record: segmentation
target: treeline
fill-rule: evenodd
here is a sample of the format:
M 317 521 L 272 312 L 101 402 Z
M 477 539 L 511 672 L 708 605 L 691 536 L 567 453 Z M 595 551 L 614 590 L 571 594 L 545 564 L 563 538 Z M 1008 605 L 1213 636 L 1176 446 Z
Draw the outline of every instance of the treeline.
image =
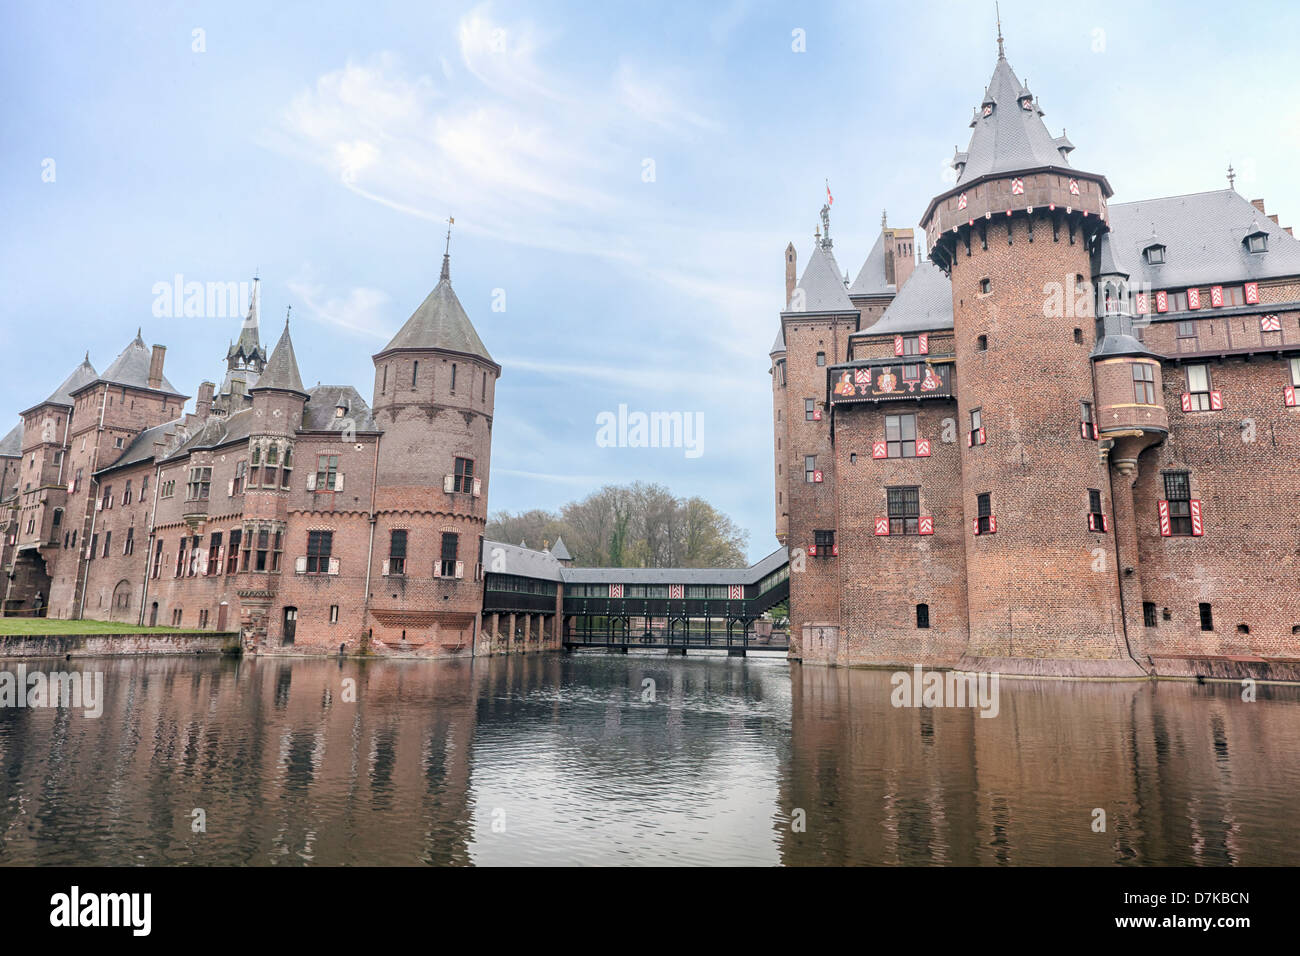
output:
M 561 535 L 577 566 L 592 567 L 682 567 L 715 568 L 746 566 L 747 533 L 701 498 L 676 498 L 662 485 L 639 482 L 624 486 L 607 485 L 583 499 L 564 506 L 558 514 L 540 509 L 521 513 L 500 512 L 490 518 L 485 533 L 488 539 L 540 549 L 552 545 Z

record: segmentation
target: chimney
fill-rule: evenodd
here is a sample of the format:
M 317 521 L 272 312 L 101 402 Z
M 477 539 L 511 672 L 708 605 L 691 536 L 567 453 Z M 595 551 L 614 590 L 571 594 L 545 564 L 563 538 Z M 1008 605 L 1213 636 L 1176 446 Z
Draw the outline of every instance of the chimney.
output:
M 208 381 L 203 381 L 200 385 L 196 399 L 196 413 L 199 419 L 205 420 L 210 416 L 215 388 L 215 384 Z
M 1266 217 L 1276 225 L 1278 224 L 1278 214 L 1271 214 Z
M 1251 204 L 1262 214 L 1266 214 L 1264 199 L 1260 198 L 1251 200 Z
M 161 388 L 163 371 L 164 359 L 166 348 L 160 345 L 153 345 L 148 379 L 148 387 L 155 389 Z
M 796 252 L 793 243 L 789 243 L 786 250 L 785 259 L 785 280 L 786 306 L 789 306 L 796 284 Z

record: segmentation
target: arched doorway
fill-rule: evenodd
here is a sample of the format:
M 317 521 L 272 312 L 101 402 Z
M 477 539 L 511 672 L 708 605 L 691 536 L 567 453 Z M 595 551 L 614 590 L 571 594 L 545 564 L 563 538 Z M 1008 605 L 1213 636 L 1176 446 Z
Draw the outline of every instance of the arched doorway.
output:
M 110 619 L 114 621 L 129 621 L 134 617 L 131 613 L 132 597 L 132 587 L 129 581 L 123 579 L 117 583 L 113 591 L 110 612 Z
M 283 632 L 283 646 L 291 646 L 295 643 L 296 629 L 296 622 L 299 610 L 295 607 L 287 607 L 284 609 Z
M 152 602 L 149 619 L 149 626 L 153 627 L 157 625 L 159 607 L 159 603 L 155 601 L 156 602 Z

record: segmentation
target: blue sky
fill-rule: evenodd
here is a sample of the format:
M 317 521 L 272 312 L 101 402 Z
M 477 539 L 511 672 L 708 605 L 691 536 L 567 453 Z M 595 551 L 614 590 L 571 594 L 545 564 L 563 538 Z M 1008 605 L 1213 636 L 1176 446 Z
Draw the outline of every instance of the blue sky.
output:
M 168 345 L 167 376 L 185 393 L 218 376 L 238 318 L 155 318 L 152 286 L 177 274 L 206 283 L 263 278 L 263 340 L 272 345 L 290 303 L 303 381 L 355 385 L 369 400 L 376 353 L 437 282 L 446 216 L 454 215 L 452 283 L 502 372 L 494 427 L 492 509 L 554 508 L 607 482 L 658 480 L 680 495 L 703 495 L 749 530 L 752 559 L 773 549 L 769 350 L 783 296 L 783 247 L 793 239 L 805 263 L 828 177 L 833 190 L 832 231 L 839 266 L 855 276 L 888 207 L 891 224 L 914 226 L 928 199 L 945 188 L 945 160 L 969 139 L 968 121 L 996 62 L 992 3 L 584 5 L 580 4 L 224 3 L 8 5 L 0 16 L 0 75 L 7 103 L 0 115 L 0 287 L 5 305 L 0 332 L 0 434 L 61 381 L 87 350 L 101 371 L 143 325 L 145 341 Z M 1285 225 L 1299 223 L 1300 88 L 1294 69 L 1300 13 L 1294 4 L 1098 3 L 1089 9 L 1005 0 L 1001 5 L 1009 62 L 1040 98 L 1051 131 L 1068 130 L 1076 166 L 1108 175 L 1118 201 L 1222 188 L 1230 160 L 1249 199 L 1261 195 Z M 634 410 L 702 412 L 704 451 L 598 447 L 595 416 L 622 404 Z M 804 30 L 807 52 L 792 51 L 793 30 Z M 54 159 L 54 182 L 42 181 L 44 160 Z

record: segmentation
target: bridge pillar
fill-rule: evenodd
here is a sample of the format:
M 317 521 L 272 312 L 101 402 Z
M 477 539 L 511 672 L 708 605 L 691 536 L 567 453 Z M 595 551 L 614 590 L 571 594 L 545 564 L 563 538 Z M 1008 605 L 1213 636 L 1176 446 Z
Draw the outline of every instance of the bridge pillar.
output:
M 512 612 L 508 616 L 507 622 L 506 653 L 512 652 L 514 646 L 517 614 Z

